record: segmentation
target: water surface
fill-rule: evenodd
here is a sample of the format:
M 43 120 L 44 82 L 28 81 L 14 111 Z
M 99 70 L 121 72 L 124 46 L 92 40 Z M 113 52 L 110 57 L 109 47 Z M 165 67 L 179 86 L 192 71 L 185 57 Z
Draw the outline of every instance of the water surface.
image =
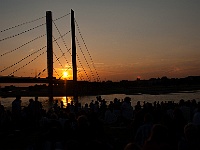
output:
M 197 102 L 200 101 L 200 90 L 198 91 L 185 91 L 177 93 L 163 94 L 157 95 L 143 94 L 131 95 L 121 94 L 117 94 L 101 95 L 101 96 L 103 100 L 104 98 L 108 105 L 109 103 L 109 102 L 114 100 L 114 98 L 117 98 L 121 100 L 128 96 L 129 97 L 131 98 L 131 103 L 133 107 L 134 107 L 137 102 L 138 101 L 145 102 L 143 101 L 152 103 L 155 101 L 160 101 L 158 102 L 164 101 L 162 102 L 169 101 L 173 101 L 178 103 L 181 99 L 187 100 L 191 100 L 195 99 Z M 100 95 L 96 95 L 94 96 L 83 96 L 78 98 L 78 100 L 81 104 L 83 106 L 87 103 L 89 104 L 92 100 L 96 101 L 96 96 L 98 96 Z M 2 98 L 1 96 L 0 100 L 1 104 L 7 109 L 9 109 L 11 108 L 11 104 L 14 99 L 13 97 Z M 65 106 L 72 101 L 73 101 L 73 97 L 69 97 L 54 97 L 54 101 L 57 100 L 58 100 L 60 106 L 60 103 L 62 100 Z M 52 105 L 52 103 L 49 103 L 49 98 L 47 97 L 39 97 L 39 101 L 41 102 L 45 109 L 49 109 Z M 32 98 L 34 99 L 34 97 L 23 97 L 21 98 L 22 102 L 22 106 L 27 106 L 29 103 L 29 99 Z

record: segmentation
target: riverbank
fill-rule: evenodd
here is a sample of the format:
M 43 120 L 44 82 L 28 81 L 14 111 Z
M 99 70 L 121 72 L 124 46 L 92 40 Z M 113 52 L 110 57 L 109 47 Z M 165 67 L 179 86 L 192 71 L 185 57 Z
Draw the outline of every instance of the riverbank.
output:
M 165 94 L 182 92 L 187 91 L 194 92 L 200 90 L 200 85 L 189 85 L 169 86 L 142 86 L 134 87 L 128 86 L 130 87 L 124 86 L 100 86 L 82 85 L 84 86 L 79 86 L 76 91 L 76 95 L 79 96 L 88 96 L 97 95 L 118 94 L 134 95 L 141 94 L 150 94 L 154 95 Z M 22 87 L 13 87 L 13 86 L 5 88 L 1 88 L 0 92 L 0 96 L 3 97 L 15 97 L 16 95 L 20 95 L 24 97 L 29 97 L 37 95 L 38 96 L 43 97 L 47 97 L 49 96 L 48 87 L 43 85 L 36 85 L 38 86 Z M 72 88 L 67 88 L 63 86 L 54 86 L 51 94 L 55 97 L 56 96 L 73 96 L 73 92 Z

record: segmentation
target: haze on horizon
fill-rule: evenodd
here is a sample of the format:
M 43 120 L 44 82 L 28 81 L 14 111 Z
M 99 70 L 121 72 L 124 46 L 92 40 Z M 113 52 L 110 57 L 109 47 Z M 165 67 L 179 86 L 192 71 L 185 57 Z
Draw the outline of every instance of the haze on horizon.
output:
M 190 76 L 199 76 L 200 74 L 200 20 L 200 1 L 198 0 L 146 0 L 103 0 L 99 1 L 89 0 L 57 0 L 32 0 L 28 1 L 24 0 L 2 0 L 0 6 L 0 16 L 1 22 L 0 29 L 1 31 L 7 28 L 44 16 L 47 10 L 52 11 L 53 19 L 69 13 L 72 8 L 75 12 L 75 17 L 81 30 L 83 36 L 93 60 L 97 71 L 102 81 L 109 80 L 115 81 L 126 80 L 135 80 L 138 76 L 142 79 L 148 79 L 166 76 L 170 78 L 178 78 Z M 17 61 L 46 44 L 45 37 L 36 44 L 31 44 L 16 53 L 0 58 L 0 70 Z M 23 37 L 0 42 L 0 54 L 13 49 L 46 32 L 45 26 L 30 34 L 25 34 Z M 28 76 L 32 77 L 46 67 L 46 55 L 37 60 L 36 63 L 29 65 L 23 69 L 15 73 L 16 76 Z M 58 21 L 57 24 L 63 33 L 70 29 L 70 15 L 64 22 Z M 62 70 L 60 65 L 55 63 L 54 69 L 57 69 L 58 74 L 62 74 Z M 5 37 L 17 31 L 12 30 L 7 33 L 0 33 L 1 37 Z M 9 74 L 13 69 L 0 73 L 0 76 Z M 70 34 L 66 39 L 70 48 Z M 55 50 L 59 49 L 54 42 Z M 68 56 L 69 63 L 71 63 L 71 57 Z M 65 66 L 69 65 L 63 62 Z M 46 76 L 45 72 L 42 77 Z M 61 45 L 62 49 L 65 46 Z M 69 73 L 69 79 L 71 78 Z

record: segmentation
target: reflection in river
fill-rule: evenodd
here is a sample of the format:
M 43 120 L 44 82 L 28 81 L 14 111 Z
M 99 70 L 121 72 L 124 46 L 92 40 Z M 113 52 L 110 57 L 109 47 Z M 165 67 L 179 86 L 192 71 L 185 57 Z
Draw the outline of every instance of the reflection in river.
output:
M 133 107 L 137 102 L 138 101 L 144 102 L 144 101 L 152 103 L 152 102 L 157 101 L 161 101 L 165 102 L 166 101 L 170 101 L 179 102 L 180 99 L 189 100 L 196 99 L 197 102 L 200 101 L 200 91 L 189 92 L 190 91 L 188 91 L 178 93 L 164 94 L 157 95 L 143 94 L 133 95 L 119 94 L 101 95 L 102 99 L 105 99 L 108 105 L 109 102 L 114 100 L 114 98 L 118 98 L 118 99 L 122 100 L 127 96 L 131 98 L 131 103 Z M 86 96 L 78 97 L 79 104 L 80 102 L 82 107 L 83 106 L 87 103 L 89 104 L 92 100 L 96 100 L 96 96 Z M 60 105 L 62 100 L 65 108 L 68 102 L 69 103 L 70 103 L 74 101 L 72 96 L 67 96 L 69 97 L 54 97 L 54 101 L 57 100 L 58 100 L 58 104 Z M 7 109 L 10 109 L 12 101 L 16 98 L 12 97 L 9 97 L 7 98 L 0 98 L 0 101 L 3 106 Z M 52 107 L 53 103 L 49 102 L 49 98 L 47 97 L 39 97 L 39 101 L 43 103 L 42 104 L 45 109 L 50 109 L 48 108 Z M 29 99 L 34 97 L 23 97 L 21 98 L 22 102 L 22 106 L 27 106 L 29 102 Z

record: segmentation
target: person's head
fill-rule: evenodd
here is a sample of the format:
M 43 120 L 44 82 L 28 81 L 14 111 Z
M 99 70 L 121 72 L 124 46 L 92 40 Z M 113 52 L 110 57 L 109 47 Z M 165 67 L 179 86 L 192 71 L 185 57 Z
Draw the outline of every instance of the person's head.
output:
M 184 130 L 185 137 L 187 141 L 193 141 L 197 139 L 198 137 L 198 128 L 195 124 L 191 123 L 187 123 L 189 124 L 185 125 Z
M 166 142 L 168 137 L 168 128 L 166 126 L 159 124 L 155 124 L 152 129 L 151 132 L 151 134 L 149 140 L 153 140 L 159 142 Z
M 38 96 L 35 96 L 35 101 L 38 101 Z
M 17 100 L 20 100 L 21 98 L 20 94 L 19 96 L 18 94 L 16 97 Z
M 131 102 L 131 98 L 129 97 L 125 97 L 124 100 L 125 102 L 130 103 Z
M 32 98 L 30 99 L 29 100 L 30 103 L 34 101 L 33 100 Z

